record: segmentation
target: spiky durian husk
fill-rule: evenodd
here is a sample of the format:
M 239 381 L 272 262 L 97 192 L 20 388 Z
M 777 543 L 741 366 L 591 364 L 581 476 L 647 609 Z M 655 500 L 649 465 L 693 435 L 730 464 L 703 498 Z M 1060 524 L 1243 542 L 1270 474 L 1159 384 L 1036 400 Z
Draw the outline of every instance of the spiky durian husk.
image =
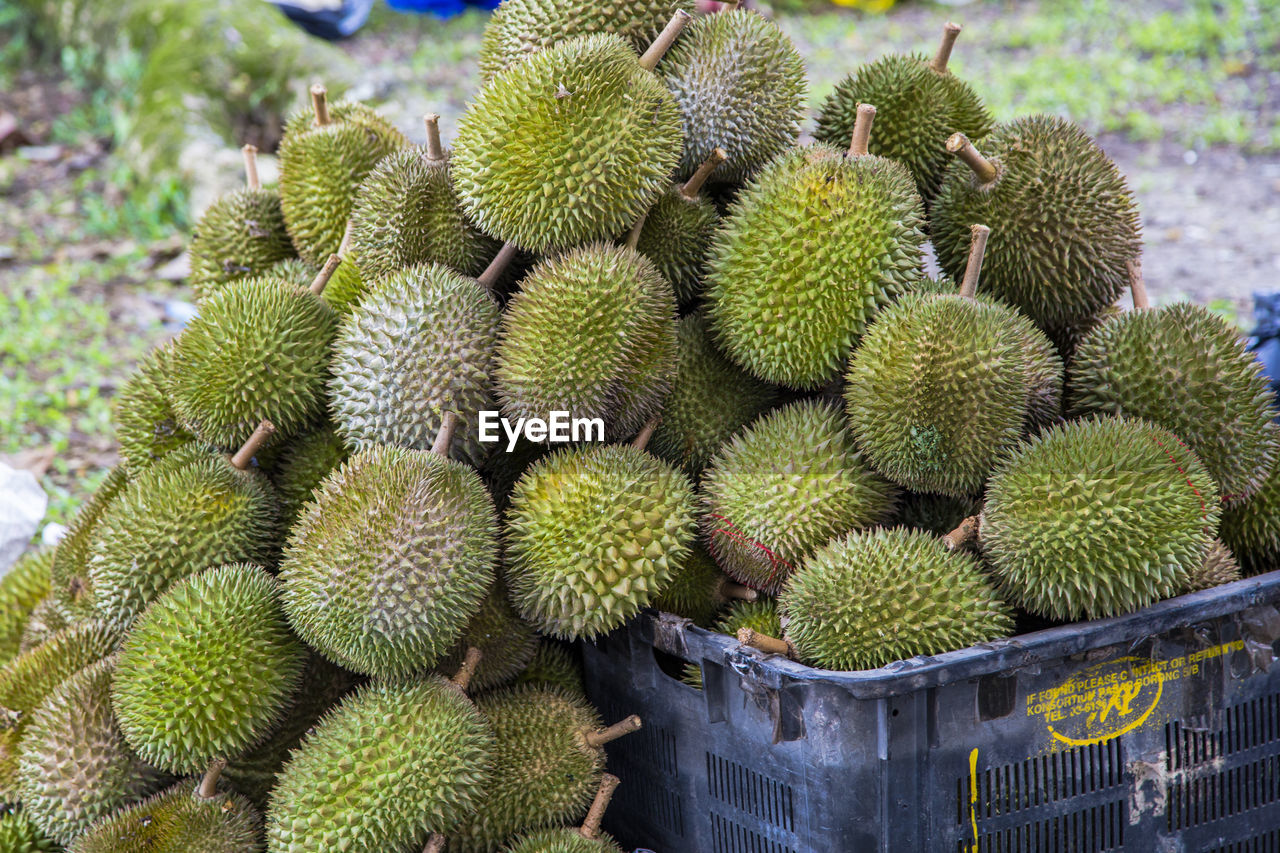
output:
M 50 569 L 50 590 L 57 600 L 70 611 L 83 614 L 92 607 L 93 599 L 88 567 L 99 525 L 108 511 L 117 505 L 129 482 L 129 472 L 125 465 L 118 465 L 110 471 L 91 497 L 82 504 L 69 524 L 66 532 L 55 548 Z
M 66 679 L 45 698 L 25 726 L 19 745 L 19 791 L 25 814 L 48 836 L 65 845 L 96 821 L 158 789 L 162 774 L 144 764 L 123 739 L 112 712 L 111 695 L 113 664 L 109 658 L 93 664 Z
M 788 638 L 806 664 L 828 670 L 874 669 L 898 660 L 956 650 L 1009 635 L 1014 627 L 1011 610 L 999 597 L 972 554 L 948 550 L 940 539 L 924 532 L 897 528 L 852 533 L 818 548 L 791 577 L 779 600 Z
M 25 715 L 35 710 L 45 698 L 67 678 L 112 653 L 118 645 L 119 632 L 100 623 L 91 622 L 76 624 L 63 629 L 41 645 L 12 659 L 0 671 L 0 708 Z
M 814 548 L 850 530 L 872 526 L 886 519 L 893 510 L 898 488 L 874 472 L 857 450 L 837 406 L 817 401 L 800 401 L 763 415 L 719 451 L 702 479 L 703 530 L 709 551 L 728 575 L 751 587 L 770 593 L 777 592 L 787 577 Z
M 989 482 L 981 529 L 981 545 L 1007 598 L 1032 613 L 1058 619 L 1094 618 L 1122 614 L 1177 593 L 1201 564 L 1215 533 L 1219 515 L 1218 490 L 1200 461 L 1171 432 L 1144 421 L 1101 416 L 1055 426 L 1026 442 L 1000 464 Z
M 481 463 L 493 447 L 478 440 L 478 412 L 495 408 L 489 380 L 503 310 L 478 283 L 437 263 L 405 269 L 375 283 L 360 303 L 343 320 L 334 343 L 329 390 L 330 409 L 338 432 L 348 447 L 360 451 L 380 444 L 429 450 L 446 412 L 453 411 L 460 421 L 450 448 L 451 457 L 474 464 Z
M 332 425 L 326 422 L 321 427 L 294 440 L 283 448 L 272 475 L 280 500 L 281 529 L 287 530 L 291 528 L 303 506 L 313 498 L 314 492 L 321 482 L 348 457 L 347 450 Z
M 392 153 L 377 164 L 361 185 L 352 217 L 351 250 L 359 259 L 361 274 L 367 278 L 376 279 L 417 264 L 441 264 L 468 276 L 478 276 L 498 249 L 497 242 L 477 231 L 466 217 L 450 183 L 448 155 L 438 161 L 430 159 L 425 148 L 415 147 Z
M 14 712 L 4 712 L 0 721 L 0 800 L 8 804 L 17 804 L 19 800 L 18 769 L 19 745 L 23 727 L 21 715 Z
M 576 829 L 547 829 L 528 834 L 516 839 L 505 849 L 505 853 L 623 853 L 622 848 L 607 833 L 601 833 L 594 838 L 586 838 Z
M 923 206 L 910 175 L 901 164 L 875 156 L 848 157 L 838 148 L 819 144 L 783 153 L 760 172 L 740 194 L 715 239 L 707 281 L 708 316 L 717 341 L 729 358 L 763 380 L 799 388 L 816 388 L 836 378 L 871 317 L 921 277 Z
M 1102 323 L 1119 316 L 1124 312 L 1119 305 L 1113 304 L 1084 319 L 1061 326 L 1045 328 L 1045 332 L 1056 348 L 1064 363 L 1070 367 L 1080 342 Z
M 637 431 L 659 408 L 670 389 L 677 362 L 677 349 L 674 296 L 671 288 L 648 259 L 628 248 L 594 243 L 543 262 L 522 282 L 521 289 L 512 299 L 503 318 L 493 377 L 506 416 L 547 418 L 551 411 L 567 411 L 570 418 L 601 418 L 609 438 L 625 437 Z
M 1214 539 L 1200 566 L 1192 572 L 1185 586 L 1179 590 L 1179 594 L 1187 593 L 1210 589 L 1214 587 L 1240 580 L 1242 576 L 1240 567 L 1230 549 L 1219 540 Z
M 0 849 L 9 853 L 52 853 L 59 849 L 58 845 L 43 834 L 22 810 L 13 810 L 0 815 Z
M 576 657 L 563 644 L 553 640 L 543 638 L 539 643 L 538 647 L 531 661 L 515 680 L 515 685 L 529 685 L 552 688 L 562 693 L 585 698 L 582 667 Z
M 484 32 L 478 60 L 482 79 L 486 82 L 512 65 L 543 49 L 575 37 L 599 33 L 612 33 L 621 37 L 639 53 L 643 52 L 679 8 L 692 12 L 693 4 L 687 0 L 637 0 L 625 3 L 601 3 L 581 0 L 507 0 L 494 10 Z
M 949 135 L 962 132 L 975 141 L 990 133 L 994 119 L 969 87 L 949 72 L 940 75 L 930 67 L 927 57 L 920 55 L 889 54 L 864 65 L 840 81 L 820 107 L 814 138 L 839 147 L 849 145 L 859 103 L 874 104 L 878 110 L 869 148 L 872 153 L 902 162 L 912 173 L 922 198 L 931 199 L 937 192 L 950 158 L 945 146 Z
M 32 608 L 25 624 L 22 629 L 19 652 L 26 652 L 37 647 L 61 630 L 92 615 L 92 605 L 87 603 L 83 609 L 66 605 L 51 593 L 43 598 Z
M 22 639 L 35 607 L 50 594 L 51 566 L 54 556 L 54 549 L 44 548 L 29 553 L 19 558 L 0 579 L 0 664 L 7 662 L 17 655 L 21 649 Z
M 185 780 L 141 803 L 128 807 L 100 821 L 72 842 L 67 853 L 232 853 L 257 853 L 263 849 L 261 841 L 262 818 L 244 797 L 225 789 L 207 799 L 198 796 L 198 781 Z
M 680 106 L 685 141 L 678 174 L 687 179 L 716 148 L 724 148 L 728 159 L 712 174 L 711 181 L 735 184 L 746 180 L 769 160 L 796 143 L 805 109 L 807 89 L 803 61 L 791 39 L 773 22 L 750 10 L 736 9 L 695 18 L 685 29 L 659 67 L 664 79 Z
M 285 609 L 298 636 L 319 652 L 352 671 L 383 676 L 404 675 L 428 669 L 453 647 L 481 603 L 495 575 L 498 552 L 496 511 L 479 477 L 471 468 L 424 451 L 376 446 L 353 456 L 322 483 L 313 501 L 305 506 L 289 537 L 280 571 Z
M 960 497 L 978 493 L 997 460 L 1017 443 L 1023 427 L 1029 394 L 1024 343 L 1008 321 L 1009 309 L 957 296 L 911 294 L 881 313 L 873 322 L 854 353 L 846 374 L 845 407 L 855 438 L 871 464 L 885 477 L 911 489 Z
M 657 200 L 647 213 L 636 248 L 639 253 L 650 259 L 661 274 L 671 283 L 680 306 L 692 304 L 702 292 L 702 281 L 707 269 L 711 240 L 720 222 L 720 217 L 713 202 L 703 194 L 691 199 L 682 194 L 681 184 L 672 187 Z
M 363 298 L 369 288 L 370 281 L 361 271 L 358 259 L 354 253 L 349 251 L 343 257 L 322 294 L 324 301 L 339 315 L 348 314 Z
M 597 711 L 583 698 L 551 688 L 526 686 L 496 692 L 478 698 L 477 706 L 494 731 L 493 780 L 477 810 L 449 835 L 449 850 L 473 853 L 498 851 L 514 834 L 554 826 L 581 819 L 592 800 L 605 767 L 605 751 L 586 742 L 586 735 L 603 727 Z
M 616 35 L 595 35 L 572 39 L 541 51 L 499 74 L 482 89 L 461 118 L 452 158 L 453 185 L 469 217 L 486 233 L 533 251 L 542 252 L 615 236 L 631 226 L 668 187 L 681 150 L 682 138 L 678 106 L 656 75 L 640 67 L 635 51 Z
M 297 257 L 292 257 L 277 262 L 263 272 L 261 276 L 285 281 L 300 287 L 309 287 L 319 271 L 317 267 Z
M 170 341 L 155 348 L 140 361 L 135 371 L 125 383 L 114 401 L 115 425 L 120 454 L 126 468 L 131 472 L 143 470 L 170 452 L 193 442 L 194 436 L 180 424 L 171 402 L 169 392 L 174 342 Z
M 567 639 L 597 636 L 619 626 L 653 600 L 688 554 L 695 532 L 695 498 L 690 484 L 682 473 L 661 460 L 630 446 L 595 445 L 559 451 L 535 463 L 515 486 L 507 515 L 505 570 L 512 602 L 522 617 L 546 634 Z
M 449 832 L 489 795 L 493 738 L 486 720 L 460 690 L 440 677 L 429 676 L 419 681 L 373 683 L 347 698 L 315 727 L 288 761 L 272 794 L 267 817 L 268 850 L 272 853 L 311 853 L 334 850 L 387 850 L 420 849 L 431 832 Z
M 1083 320 L 1115 301 L 1128 282 L 1127 263 L 1141 255 L 1140 225 L 1136 203 L 1117 167 L 1085 132 L 1065 119 L 1043 115 L 1020 118 L 998 126 L 981 144 L 982 154 L 1000 170 L 995 183 L 984 186 L 960 160 L 950 164 L 932 209 L 931 234 L 940 266 L 957 281 L 962 277 L 970 246 L 972 225 L 979 222 L 992 228 L 982 269 L 983 290 L 1022 311 L 1043 328 L 1054 328 Z
M 1071 366 L 1071 411 L 1076 416 L 1105 413 L 1145 419 L 1174 433 L 1198 456 L 1217 483 L 1225 502 L 1241 501 L 1257 490 L 1270 472 L 1280 451 L 1280 432 L 1273 422 L 1275 398 L 1260 364 L 1247 349 L 1238 331 L 1206 308 L 1188 303 L 1176 303 L 1153 309 L 1127 312 L 1098 325 L 1078 346 Z
M 175 584 L 136 621 L 121 647 L 112 694 L 124 739 L 150 764 L 176 774 L 198 773 L 217 757 L 233 759 L 264 737 L 280 719 L 300 681 L 306 652 L 291 632 L 280 604 L 276 580 L 258 567 L 241 564 L 218 567 Z
M 503 434 L 499 443 L 479 470 L 494 498 L 496 507 L 500 513 L 505 513 L 511 492 L 518 480 L 533 463 L 550 452 L 550 444 L 532 442 L 520 435 L 514 448 L 508 453 L 508 438 Z
M 294 256 L 295 250 L 285 226 L 279 191 L 273 188 L 248 189 L 244 188 L 223 195 L 204 212 L 196 225 L 188 250 L 191 270 L 190 281 L 198 299 L 206 298 L 231 281 L 250 276 L 261 276 L 276 263 Z
M 173 408 L 183 425 L 201 439 L 222 449 L 233 450 L 245 442 L 263 419 L 271 420 L 282 439 L 306 427 L 322 411 L 324 385 L 337 318 L 327 304 L 309 291 L 281 281 L 263 278 L 233 282 L 205 301 L 197 315 L 177 340 L 171 358 L 169 389 Z
M 340 102 L 329 106 L 330 124 L 318 127 L 310 110 L 296 113 L 288 120 L 279 150 L 280 175 L 279 188 L 284 219 L 299 256 L 313 265 L 320 266 L 339 249 L 361 182 L 382 158 L 409 145 L 406 138 L 373 109 L 358 103 Z
M 177 451 L 133 480 L 116 502 L 105 512 L 91 542 L 87 566 L 96 617 L 123 629 L 173 582 L 215 566 L 241 562 L 268 564 L 278 545 L 277 498 L 269 482 L 259 471 L 235 469 L 226 456 L 195 447 Z
M 504 584 L 495 580 L 476 615 L 472 617 L 457 645 L 436 667 L 437 672 L 447 676 L 457 672 L 469 647 L 479 649 L 482 655 L 469 684 L 469 691 L 476 692 L 489 690 L 509 683 L 524 670 L 533 658 L 539 646 L 538 635 L 532 626 L 522 620 L 511 605 Z
M 758 633 L 773 637 L 781 637 L 783 633 L 777 602 L 773 599 L 763 597 L 755 601 L 734 601 L 714 624 L 711 629 L 719 633 L 734 637 L 741 628 L 749 628 Z M 695 663 L 690 663 L 685 666 L 682 676 L 682 681 L 698 689 L 703 689 L 703 676 L 701 666 Z
M 1224 506 L 1219 533 L 1220 538 L 1236 557 L 1249 575 L 1272 571 L 1280 567 L 1280 464 L 1277 464 L 1255 493 L 1243 501 Z
M 650 449 L 656 455 L 682 467 L 692 477 L 698 477 L 720 447 L 747 424 L 774 404 L 778 397 L 777 389 L 744 372 L 722 355 L 712 341 L 705 316 L 700 312 L 681 318 L 677 324 L 677 363 L 672 390 L 663 407 L 663 415 L 650 443 Z
M 671 580 L 653 601 L 653 608 L 690 619 L 697 625 L 705 627 L 710 625 L 727 601 L 721 589 L 726 576 L 700 543 L 695 543 L 686 559 L 674 572 Z
M 940 536 L 952 531 L 966 518 L 980 511 L 980 502 L 971 497 L 958 498 L 934 494 L 915 492 L 908 490 L 903 492 L 892 525 L 920 530 Z

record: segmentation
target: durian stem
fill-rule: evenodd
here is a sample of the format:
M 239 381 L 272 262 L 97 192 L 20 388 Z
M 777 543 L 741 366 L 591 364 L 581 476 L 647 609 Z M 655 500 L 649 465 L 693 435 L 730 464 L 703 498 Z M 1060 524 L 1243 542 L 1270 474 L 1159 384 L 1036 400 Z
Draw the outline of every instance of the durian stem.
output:
M 736 11 L 740 6 L 740 0 L 720 0 L 720 7 L 719 11 Z
M 251 144 L 246 144 L 241 148 L 245 168 L 247 189 L 255 191 L 261 189 L 261 184 L 258 172 L 256 157 L 258 151 L 257 147 Z
M 726 576 L 723 577 L 719 587 L 719 591 L 722 598 L 752 602 L 757 601 L 759 597 L 759 593 L 755 590 L 736 582 Z
M 638 450 L 644 450 L 652 437 L 661 419 L 659 415 L 655 415 L 645 424 L 632 442 L 632 446 Z
M 943 36 L 936 55 L 930 63 L 930 67 L 939 74 L 946 73 L 949 60 L 956 40 L 962 29 L 960 25 L 948 21 L 944 26 Z
M 324 126 L 330 124 L 331 122 L 327 104 L 327 89 L 321 84 L 317 83 L 310 86 L 310 92 L 313 108 L 315 115 L 315 124 L 318 126 Z
M 877 109 L 871 104 L 860 103 L 857 108 L 854 128 L 848 153 L 853 156 L 863 156 L 869 154 L 869 142 L 872 126 Z
M 457 413 L 453 411 L 446 411 L 443 415 L 441 424 L 430 452 L 442 457 L 447 457 L 456 430 L 460 422 Z
M 687 199 L 691 201 L 696 199 L 701 189 L 714 171 L 719 165 L 727 160 L 727 154 L 723 148 L 717 147 L 699 166 L 692 176 L 685 183 L 681 189 L 681 194 Z
M 217 795 L 217 787 L 220 776 L 227 766 L 227 760 L 220 758 L 212 761 L 209 765 L 199 784 L 197 792 L 199 797 L 203 799 L 211 799 Z
M 988 184 L 995 180 L 998 173 L 995 165 L 981 155 L 965 135 L 957 132 L 948 138 L 946 145 L 947 150 L 961 159 L 974 173 L 982 184 Z
M 607 773 L 602 776 L 599 788 L 586 817 L 578 831 L 580 835 L 589 840 L 594 840 L 599 836 L 601 823 L 614 792 L 622 781 L 616 776 Z
M 338 254 L 332 254 L 318 273 L 309 288 L 312 293 L 317 296 L 321 296 L 335 272 L 342 261 L 342 257 Z
M 354 218 L 349 218 L 344 228 L 344 233 L 339 245 L 337 252 L 338 255 L 344 258 L 346 257 L 353 239 L 353 234 L 355 221 Z
M 467 648 L 464 658 L 456 674 L 452 677 L 451 682 L 462 691 L 466 692 L 479 664 L 483 654 L 479 648 L 472 646 Z
M 1150 309 L 1151 305 L 1142 271 L 1141 258 L 1130 259 L 1127 265 L 1134 310 Z
M 794 646 L 788 640 L 775 638 L 744 627 L 739 629 L 737 633 L 738 642 L 742 645 L 756 649 L 767 654 L 773 654 L 786 656 L 792 658 L 796 657 Z
M 423 850 L 423 853 L 443 853 L 446 843 L 446 837 L 438 833 L 432 833 L 429 837 L 426 845 Z
M 515 243 L 507 242 L 502 246 L 486 268 L 476 280 L 487 291 L 492 292 L 499 278 L 514 259 L 519 251 Z
M 989 227 L 979 224 L 973 224 L 971 228 L 971 243 L 967 262 L 959 294 L 960 296 L 971 299 L 975 298 L 987 242 L 990 231 Z
M 424 115 L 424 121 L 427 133 L 427 155 L 429 160 L 440 161 L 445 159 L 445 155 L 441 140 L 439 128 L 439 115 L 432 113 Z
M 632 715 L 602 730 L 589 732 L 585 734 L 584 738 L 589 747 L 599 748 L 626 735 L 639 730 L 642 726 L 642 719 L 636 715 Z
M 275 426 L 268 420 L 263 419 L 248 439 L 231 458 L 231 465 L 240 470 L 247 470 L 254 456 L 262 446 L 275 431 Z
M 624 243 L 625 247 L 632 250 L 636 250 L 649 212 L 645 211 L 637 220 L 630 230 Z
M 663 30 L 654 40 L 639 60 L 641 67 L 647 70 L 652 71 L 672 45 L 692 16 L 684 10 L 678 10 Z
M 957 550 L 976 538 L 979 532 L 980 524 L 980 517 L 975 515 L 964 518 L 955 529 L 944 536 L 942 540 L 946 548 L 951 551 Z

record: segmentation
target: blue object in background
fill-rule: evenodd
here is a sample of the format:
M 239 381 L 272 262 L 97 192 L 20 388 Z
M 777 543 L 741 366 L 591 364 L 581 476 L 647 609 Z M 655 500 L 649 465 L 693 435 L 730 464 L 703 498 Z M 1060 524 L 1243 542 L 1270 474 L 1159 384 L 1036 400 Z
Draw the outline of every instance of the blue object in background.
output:
M 1247 343 L 1248 348 L 1262 365 L 1264 373 L 1268 379 L 1272 390 L 1280 397 L 1280 292 L 1256 292 L 1253 294 L 1255 327 Z
M 488 10 L 496 8 L 499 4 L 499 0 L 388 0 L 388 5 L 393 9 L 403 12 L 426 13 L 442 19 L 452 17 L 462 13 L 469 5 Z
M 272 0 L 286 16 L 312 35 L 329 40 L 335 40 L 347 37 L 355 33 L 366 21 L 372 8 L 374 0 L 344 0 L 332 8 L 306 8 L 305 6 Z

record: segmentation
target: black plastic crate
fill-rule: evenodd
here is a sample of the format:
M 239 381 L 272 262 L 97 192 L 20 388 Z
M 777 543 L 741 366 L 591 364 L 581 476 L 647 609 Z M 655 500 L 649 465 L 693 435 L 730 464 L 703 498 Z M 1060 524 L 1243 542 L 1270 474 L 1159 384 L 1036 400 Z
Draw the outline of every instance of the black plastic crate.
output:
M 1123 617 L 1066 626 L 857 674 L 818 671 L 750 649 L 670 615 L 647 612 L 624 628 L 583 647 L 588 692 L 609 720 L 638 712 L 646 727 L 609 745 L 610 769 L 624 779 L 605 824 L 624 845 L 668 853 L 818 853 L 877 851 L 928 853 L 1173 853 L 1280 853 L 1280 664 L 1280 572 L 1273 573 L 1160 603 Z M 678 680 L 687 661 L 702 666 L 704 691 Z

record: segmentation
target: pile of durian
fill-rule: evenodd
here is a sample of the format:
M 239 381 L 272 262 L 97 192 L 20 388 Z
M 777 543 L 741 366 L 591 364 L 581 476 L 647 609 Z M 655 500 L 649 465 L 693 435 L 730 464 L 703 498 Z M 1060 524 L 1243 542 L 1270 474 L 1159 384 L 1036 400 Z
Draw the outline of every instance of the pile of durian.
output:
M 1 580 L 0 851 L 151 851 L 618 853 L 599 825 L 616 780 L 604 774 L 604 743 L 639 729 L 641 719 L 606 720 L 587 702 L 569 641 L 601 637 L 651 606 L 821 669 L 867 669 L 989 641 L 1039 625 L 1120 614 L 1269 568 L 1280 553 L 1280 474 L 1271 395 L 1235 330 L 1197 305 L 1149 306 L 1141 283 L 1139 215 L 1122 175 L 1088 135 L 1066 120 L 1042 115 L 996 123 L 972 88 L 946 68 L 959 28 L 948 24 L 936 55 L 888 55 L 849 74 L 821 106 L 811 142 L 799 144 L 807 87 L 796 47 L 761 14 L 733 8 L 695 19 L 666 0 L 606 3 L 505 0 L 484 35 L 481 87 L 446 150 L 434 115 L 417 147 L 372 109 L 312 90 L 313 106 L 287 121 L 277 186 L 260 186 L 253 151 L 246 148 L 247 187 L 223 197 L 202 217 L 189 251 L 200 312 L 181 334 L 148 356 L 117 398 L 121 460 L 52 551 L 32 553 Z M 482 411 L 518 418 L 600 419 L 602 442 L 480 441 Z M 925 242 L 931 242 L 943 275 L 925 276 Z M 1131 287 L 1136 310 L 1115 307 Z

